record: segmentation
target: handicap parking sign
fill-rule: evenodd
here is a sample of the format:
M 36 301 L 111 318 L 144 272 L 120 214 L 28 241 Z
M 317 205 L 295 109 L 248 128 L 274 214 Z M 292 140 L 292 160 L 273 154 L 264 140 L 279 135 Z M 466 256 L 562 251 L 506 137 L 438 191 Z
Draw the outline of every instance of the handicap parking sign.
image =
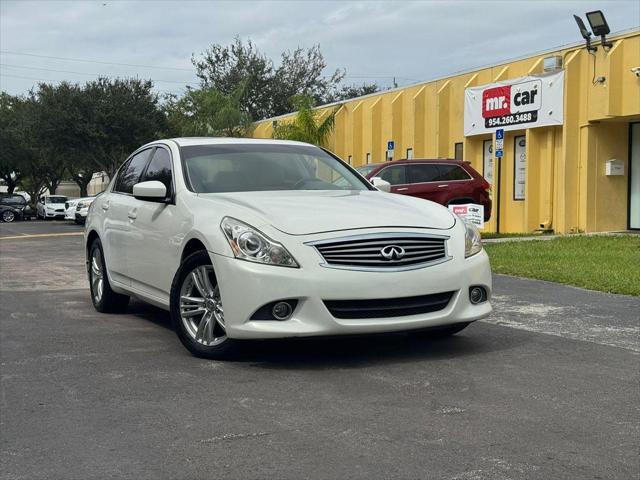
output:
M 387 149 L 388 151 L 392 151 L 394 150 L 395 142 L 393 141 L 388 141 L 387 145 Z
M 497 129 L 496 132 L 496 140 L 502 140 L 504 137 L 504 129 Z

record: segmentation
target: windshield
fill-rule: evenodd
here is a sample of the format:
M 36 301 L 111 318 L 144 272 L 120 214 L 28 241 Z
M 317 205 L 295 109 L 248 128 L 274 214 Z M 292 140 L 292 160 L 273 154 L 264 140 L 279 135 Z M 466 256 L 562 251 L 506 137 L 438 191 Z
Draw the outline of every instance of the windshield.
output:
M 46 199 L 46 203 L 55 204 L 63 204 L 67 201 L 67 197 L 47 197 Z
M 369 165 L 365 166 L 362 166 L 355 169 L 362 175 L 366 177 L 366 176 L 376 168 L 377 168 L 377 165 Z
M 181 147 L 181 156 L 185 167 L 186 175 L 193 191 L 200 193 L 287 190 L 369 190 L 368 186 L 341 162 L 320 148 L 300 145 L 234 144 L 220 145 L 205 145 Z

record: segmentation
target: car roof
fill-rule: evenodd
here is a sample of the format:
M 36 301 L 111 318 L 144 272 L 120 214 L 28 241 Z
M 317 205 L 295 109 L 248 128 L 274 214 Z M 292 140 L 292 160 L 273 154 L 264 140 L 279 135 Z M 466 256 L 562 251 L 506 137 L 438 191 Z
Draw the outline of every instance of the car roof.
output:
M 267 145 L 286 145 L 313 146 L 303 142 L 284 140 L 264 139 L 244 138 L 222 137 L 180 137 L 177 138 L 166 139 L 174 142 L 181 146 L 211 145 L 246 144 L 251 144 L 258 145 L 262 144 Z M 157 142 L 151 142 L 152 144 Z
M 383 162 L 373 163 L 361 166 L 355 168 L 370 167 L 376 167 L 388 165 L 424 163 L 446 163 L 462 165 L 470 163 L 464 160 L 460 160 L 445 158 L 424 158 L 420 159 L 406 159 L 396 160 L 389 162 Z

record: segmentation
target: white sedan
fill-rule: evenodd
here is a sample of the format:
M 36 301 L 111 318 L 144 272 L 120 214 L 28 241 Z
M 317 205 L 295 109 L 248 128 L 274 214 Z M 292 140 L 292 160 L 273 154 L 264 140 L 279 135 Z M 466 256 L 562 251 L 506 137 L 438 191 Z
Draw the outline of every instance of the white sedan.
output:
M 438 335 L 455 333 L 491 312 L 491 270 L 477 230 L 440 205 L 420 199 L 387 193 L 389 184 L 379 179 L 372 179 L 378 189 L 330 152 L 299 142 L 248 139 L 184 138 L 154 141 L 138 149 L 125 161 L 108 187 L 91 205 L 84 232 L 92 302 L 99 312 L 123 311 L 131 295 L 170 311 L 175 330 L 185 347 L 198 357 L 221 358 L 232 354 L 244 339 L 253 339 L 434 330 Z

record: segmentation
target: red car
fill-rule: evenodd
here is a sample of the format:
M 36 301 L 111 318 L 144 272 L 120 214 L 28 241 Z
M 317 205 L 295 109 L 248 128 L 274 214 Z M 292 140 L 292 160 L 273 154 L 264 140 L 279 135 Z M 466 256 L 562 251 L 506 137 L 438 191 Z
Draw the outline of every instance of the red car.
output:
M 477 171 L 472 168 L 469 162 L 449 159 L 413 159 L 411 160 L 400 160 L 391 162 L 365 165 L 357 168 L 358 172 L 370 180 L 374 177 L 379 177 L 391 184 L 391 192 L 422 198 L 444 205 L 471 203 L 484 205 L 484 218 L 487 222 L 490 217 L 492 204 L 489 193 L 490 185 Z

